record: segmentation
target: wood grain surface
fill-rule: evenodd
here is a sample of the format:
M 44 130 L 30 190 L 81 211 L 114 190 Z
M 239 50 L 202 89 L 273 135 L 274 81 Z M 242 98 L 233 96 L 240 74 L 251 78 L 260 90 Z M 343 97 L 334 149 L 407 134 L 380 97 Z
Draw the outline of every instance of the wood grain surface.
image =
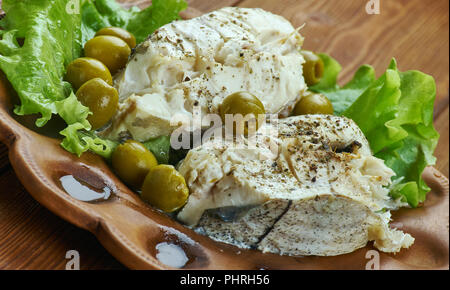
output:
M 384 71 L 392 57 L 396 58 L 401 70 L 417 69 L 429 74 L 436 78 L 437 90 L 435 110 L 435 126 L 441 136 L 436 152 L 438 160 L 435 167 L 448 177 L 449 171 L 449 0 L 424 1 L 420 0 L 381 0 L 380 15 L 368 15 L 365 10 L 367 0 L 347 1 L 305 0 L 300 1 L 290 0 L 189 0 L 190 7 L 205 12 L 225 6 L 258 7 L 284 16 L 296 26 L 307 24 L 301 31 L 305 38 L 305 48 L 330 54 L 342 64 L 341 83 L 349 80 L 357 67 L 365 63 L 372 64 L 379 74 Z M 6 147 L 0 143 L 0 269 L 64 269 L 68 260 L 65 257 L 68 250 L 76 250 L 80 253 L 81 269 L 125 269 L 122 265 L 106 252 L 93 235 L 69 224 L 48 211 L 31 198 L 17 179 L 16 174 L 9 165 Z M 123 0 L 125 6 L 137 5 L 142 8 L 148 5 L 149 0 Z

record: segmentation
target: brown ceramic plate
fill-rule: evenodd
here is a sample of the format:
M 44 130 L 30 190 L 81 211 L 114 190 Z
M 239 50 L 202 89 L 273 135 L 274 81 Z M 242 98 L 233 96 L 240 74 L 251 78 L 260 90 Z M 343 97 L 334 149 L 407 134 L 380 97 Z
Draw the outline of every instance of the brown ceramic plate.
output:
M 156 258 L 156 245 L 165 241 L 175 243 L 182 247 L 189 259 L 183 269 L 366 269 L 377 256 L 371 244 L 350 254 L 333 257 L 290 257 L 271 254 L 264 254 L 255 250 L 243 250 L 226 244 L 215 242 L 190 230 L 144 203 L 114 175 L 102 158 L 90 153 L 83 154 L 80 159 L 60 147 L 60 141 L 47 132 L 57 132 L 64 127 L 58 120 L 50 121 L 45 130 L 37 132 L 33 124 L 33 117 L 17 117 L 11 112 L 17 96 L 2 73 L 0 81 L 0 140 L 9 147 L 9 159 L 19 178 L 27 190 L 37 201 L 62 218 L 77 226 L 92 232 L 109 252 L 130 269 L 170 269 Z M 413 235 L 417 239 L 412 247 L 395 255 L 379 253 L 380 269 L 448 269 L 449 265 L 449 184 L 448 179 L 433 168 L 427 168 L 424 174 L 425 181 L 432 188 L 423 207 L 416 209 L 403 209 L 394 213 L 392 225 Z M 95 203 L 82 202 L 69 196 L 61 186 L 60 177 L 70 175 L 100 189 L 106 186 L 114 190 L 110 199 Z M 186 244 L 186 234 L 192 241 Z

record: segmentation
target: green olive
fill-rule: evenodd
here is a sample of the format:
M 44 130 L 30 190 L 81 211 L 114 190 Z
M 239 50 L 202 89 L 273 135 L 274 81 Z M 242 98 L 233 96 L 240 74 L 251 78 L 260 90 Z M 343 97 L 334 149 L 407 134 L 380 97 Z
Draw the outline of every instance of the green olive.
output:
M 301 98 L 301 99 L 296 105 L 293 112 L 294 115 L 321 114 L 327 114 L 332 115 L 334 111 L 332 104 L 327 97 L 321 94 L 310 94 Z
M 324 71 L 324 64 L 321 58 L 317 55 L 312 52 L 308 51 L 302 51 L 302 54 L 305 59 L 305 63 L 303 65 L 303 74 L 305 81 L 308 86 L 312 86 L 320 82 L 321 78 L 323 77 Z
M 94 130 L 103 127 L 113 116 L 118 108 L 118 94 L 117 90 L 98 77 L 88 81 L 80 87 L 76 93 L 77 98 L 83 105 L 88 107 L 92 113 L 87 119 Z
M 86 42 L 84 48 L 85 56 L 97 59 L 105 64 L 113 75 L 119 70 L 125 66 L 131 53 L 131 50 L 127 43 L 118 37 L 106 35 L 101 35 L 94 38 Z
M 136 45 L 136 40 L 133 34 L 124 29 L 123 29 L 119 27 L 106 27 L 101 29 L 97 32 L 95 36 L 106 35 L 114 36 L 119 38 L 126 42 L 130 48 L 134 48 Z
M 126 183 L 137 189 L 140 189 L 146 176 L 151 169 L 152 168 L 158 165 L 156 158 L 142 143 L 132 140 L 128 140 L 124 143 L 117 146 L 112 155 L 112 167 L 121 179 Z
M 152 168 L 146 177 L 143 184 L 142 191 L 142 198 L 150 204 L 166 212 L 173 212 L 181 208 L 187 201 L 189 194 L 188 188 L 184 178 L 172 165 L 159 165 Z
M 113 85 L 112 77 L 110 72 L 108 68 L 101 62 L 93 58 L 86 57 L 82 57 L 74 60 L 75 61 L 71 62 L 67 68 L 67 71 L 65 79 L 70 83 L 71 83 L 75 90 L 77 90 L 86 82 L 94 78 L 100 78 L 110 85 Z
M 250 120 L 250 122 L 256 122 L 256 131 L 260 126 L 258 119 L 258 115 L 265 115 L 265 110 L 264 106 L 260 100 L 255 96 L 247 92 L 237 92 L 226 97 L 222 103 L 219 108 L 219 112 L 223 122 L 226 126 L 228 125 L 226 121 L 226 115 L 234 115 L 240 114 L 244 119 L 247 115 L 252 114 L 253 116 Z M 244 133 L 246 136 L 248 133 L 248 124 L 237 123 L 237 133 L 240 134 Z

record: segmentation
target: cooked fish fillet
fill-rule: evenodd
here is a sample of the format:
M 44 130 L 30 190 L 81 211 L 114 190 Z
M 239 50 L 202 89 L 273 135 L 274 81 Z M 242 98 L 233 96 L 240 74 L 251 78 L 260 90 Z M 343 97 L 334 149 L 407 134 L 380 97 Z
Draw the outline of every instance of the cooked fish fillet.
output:
M 169 123 L 176 114 L 191 118 L 194 107 L 200 108 L 201 114 L 218 113 L 218 107 L 226 96 L 239 91 L 247 91 L 257 96 L 264 105 L 267 113 L 288 114 L 307 88 L 302 73 L 303 56 L 300 52 L 303 39 L 286 19 L 260 9 L 236 8 L 224 8 L 193 19 L 174 22 L 161 27 L 136 49 L 125 69 L 114 81 L 121 100 L 119 109 L 110 126 L 102 135 L 111 139 L 116 139 L 125 134 L 136 140 L 145 141 L 151 138 L 170 135 L 173 130 L 178 127 L 178 123 Z
M 375 241 L 375 246 L 385 252 L 398 252 L 401 248 L 410 246 L 415 240 L 408 234 L 389 228 L 390 209 L 395 209 L 403 204 L 389 198 L 387 187 L 390 183 L 394 172 L 384 165 L 383 161 L 372 156 L 367 140 L 354 122 L 344 117 L 317 115 L 310 115 L 279 119 L 278 127 L 279 136 L 265 135 L 264 126 L 259 132 L 259 140 L 270 139 L 279 146 L 273 158 L 260 158 L 268 155 L 267 142 L 256 142 L 257 146 L 253 148 L 238 148 L 232 143 L 221 143 L 214 139 L 190 151 L 178 170 L 186 179 L 191 193 L 186 205 L 178 215 L 178 219 L 214 239 L 246 248 L 257 248 L 263 251 L 291 255 L 336 255 L 350 252 L 364 246 L 369 241 Z M 218 217 L 216 209 L 250 207 L 244 215 L 228 221 Z

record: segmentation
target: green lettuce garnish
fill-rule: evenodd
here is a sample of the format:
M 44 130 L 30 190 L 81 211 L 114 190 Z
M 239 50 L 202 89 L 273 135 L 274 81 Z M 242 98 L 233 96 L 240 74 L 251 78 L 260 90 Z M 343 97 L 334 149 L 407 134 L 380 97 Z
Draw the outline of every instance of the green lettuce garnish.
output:
M 160 136 L 162 137 L 155 138 L 143 143 L 146 148 L 153 153 L 159 164 L 168 164 L 169 162 L 170 150 L 171 147 L 170 142 L 170 136 Z
M 414 207 L 425 200 L 425 196 L 430 189 L 421 178 L 422 173 L 426 166 L 433 165 L 436 159 L 433 154 L 440 136 L 433 127 L 433 109 L 436 92 L 435 80 L 430 76 L 418 71 L 399 72 L 394 58 L 385 73 L 376 80 L 374 69 L 370 66 L 365 65 L 358 69 L 351 81 L 342 87 L 337 85 L 337 80 L 341 67 L 336 61 L 326 54 L 320 54 L 325 66 L 325 75 L 320 83 L 310 88 L 312 91 L 325 94 L 332 102 L 335 110 L 335 114 L 345 116 L 355 121 L 361 129 L 367 138 L 375 156 L 384 160 L 386 165 L 393 169 L 396 174 L 391 194 L 395 198 L 400 198 Z
M 70 152 L 75 153 L 80 152 L 80 154 L 89 150 L 107 159 L 110 158 L 114 150 L 118 144 L 118 142 L 113 141 L 105 139 L 98 137 L 95 133 L 91 131 L 81 122 L 70 124 L 67 128 L 60 132 L 60 134 L 66 137 L 62 140 L 61 146 Z
M 39 114 L 36 125 L 41 128 L 51 119 L 53 114 L 58 114 L 69 126 L 59 133 L 65 137 L 61 145 L 69 151 L 78 155 L 90 150 L 108 159 L 118 143 L 100 138 L 90 131 L 91 127 L 86 118 L 90 114 L 89 109 L 81 104 L 73 93 L 71 85 L 63 80 L 68 64 L 73 60 L 81 56 L 83 43 L 94 36 L 96 31 L 105 26 L 118 26 L 126 29 L 135 35 L 138 42 L 142 41 L 157 28 L 179 18 L 179 12 L 187 7 L 185 0 L 153 0 L 151 6 L 143 10 L 134 7 L 128 10 L 122 8 L 113 0 L 80 0 L 81 13 L 77 13 L 73 6 L 74 0 L 4 0 L 2 7 L 7 15 L 0 22 L 0 68 L 5 74 L 20 98 L 20 103 L 13 112 L 20 115 Z
M 20 98 L 21 104 L 15 107 L 14 112 L 19 115 L 38 114 L 42 116 L 35 122 L 38 127 L 44 126 L 51 118 L 53 114 L 59 114 L 62 108 L 73 105 L 72 99 L 67 99 L 71 92 L 71 85 L 61 79 L 65 73 L 67 65 L 74 59 L 81 55 L 81 33 L 79 28 L 81 24 L 80 16 L 66 13 L 67 1 L 57 0 L 4 0 L 2 7 L 6 15 L 0 22 L 0 50 L 0 68 L 5 74 Z M 70 116 L 61 113 L 61 117 L 72 119 L 79 116 Z

